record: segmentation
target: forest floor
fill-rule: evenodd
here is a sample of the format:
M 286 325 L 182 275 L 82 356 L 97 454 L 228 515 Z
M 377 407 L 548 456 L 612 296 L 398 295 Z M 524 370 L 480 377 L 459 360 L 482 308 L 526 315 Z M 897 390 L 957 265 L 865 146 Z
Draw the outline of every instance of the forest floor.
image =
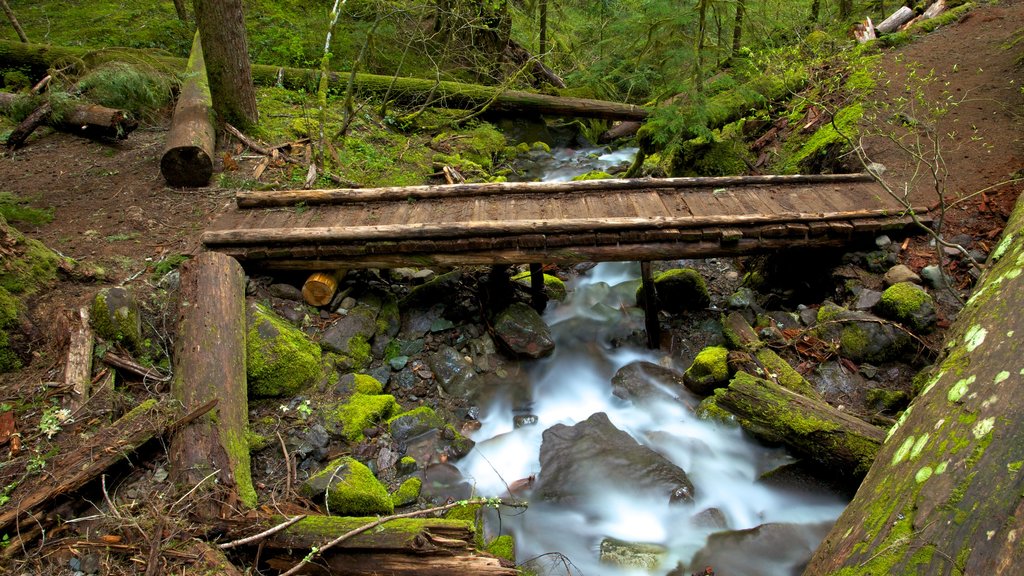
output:
M 33 207 L 54 209 L 53 222 L 37 226 L 18 224 L 20 230 L 61 254 L 103 271 L 90 279 L 66 279 L 34 295 L 29 303 L 31 365 L 19 372 L 0 376 L 0 402 L 40 394 L 46 383 L 60 379 L 64 358 L 61 346 L 67 336 L 55 332 L 59 317 L 89 302 L 99 288 L 124 284 L 145 292 L 154 290 L 153 266 L 167 257 L 199 251 L 199 237 L 207 225 L 232 205 L 234 189 L 212 187 L 190 190 L 166 188 L 158 168 L 167 124 L 137 130 L 125 142 L 98 143 L 46 130 L 31 138 L 24 149 L 0 156 L 0 189 L 30 200 Z M 924 141 L 925 159 L 940 161 L 947 175 L 939 184 L 954 204 L 947 212 L 943 232 L 947 238 L 965 234 L 986 253 L 995 243 L 1022 185 L 1000 185 L 1024 172 L 1024 75 L 1016 57 L 1021 53 L 1015 33 L 1024 28 L 1024 0 L 1014 0 L 976 8 L 955 25 L 939 29 L 906 46 L 885 52 L 879 65 L 882 78 L 890 80 L 875 96 L 880 103 L 922 95 L 927 103 L 954 103 L 930 131 L 941 141 L 937 150 Z M 912 199 L 930 204 L 938 202 L 935 181 L 921 171 L 923 164 L 891 137 L 868 136 L 864 148 L 871 160 L 886 165 L 886 177 L 900 190 L 907 181 Z M 936 259 L 925 238 L 917 237 L 902 252 L 903 261 L 916 271 Z M 226 165 L 250 171 L 256 159 L 244 157 L 232 142 L 217 163 L 218 170 Z M 933 71 L 935 80 L 906 90 L 910 69 L 917 69 L 917 79 Z M 965 269 L 957 269 L 955 276 L 965 289 L 970 283 Z M 928 121 L 927 109 L 916 118 Z M 0 574 L 8 562 L 0 559 Z

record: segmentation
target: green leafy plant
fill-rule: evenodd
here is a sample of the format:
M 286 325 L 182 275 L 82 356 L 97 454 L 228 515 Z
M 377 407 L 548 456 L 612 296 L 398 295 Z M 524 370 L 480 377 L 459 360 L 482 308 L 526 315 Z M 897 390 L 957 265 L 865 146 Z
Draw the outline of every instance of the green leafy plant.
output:
M 50 438 L 62 430 L 62 425 L 73 423 L 74 420 L 69 409 L 53 406 L 45 410 L 40 420 L 39 427 L 40 432 Z

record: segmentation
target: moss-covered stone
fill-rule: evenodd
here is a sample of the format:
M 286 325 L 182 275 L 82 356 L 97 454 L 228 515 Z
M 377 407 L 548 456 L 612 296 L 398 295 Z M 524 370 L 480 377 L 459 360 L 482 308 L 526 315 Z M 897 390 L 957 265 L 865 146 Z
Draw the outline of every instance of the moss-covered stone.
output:
M 691 365 L 684 374 L 684 381 L 688 388 L 699 394 L 705 395 L 709 394 L 716 388 L 727 385 L 730 375 L 727 361 L 728 350 L 721 346 L 712 346 L 705 348 L 698 353 Z
M 582 174 L 578 175 L 572 178 L 573 181 L 583 181 L 592 180 L 609 179 L 613 179 L 614 177 L 606 172 L 602 171 L 595 170 Z
M 12 295 L 28 295 L 47 286 L 55 280 L 58 269 L 65 260 L 38 241 L 27 237 L 7 223 L 6 219 L 0 216 L 0 241 L 6 250 L 0 259 L 0 286 Z
M 392 437 L 399 441 L 404 441 L 433 429 L 440 429 L 445 427 L 445 422 L 433 409 L 427 406 L 421 406 L 409 411 L 396 415 L 388 420 L 388 426 Z
M 486 551 L 495 556 L 515 564 L 515 542 L 513 536 L 509 535 L 502 535 L 493 539 L 487 544 Z
M 660 309 L 670 312 L 681 312 L 687 310 L 705 309 L 710 303 L 710 298 L 704 278 L 695 270 L 691 268 L 679 268 L 665 271 L 655 276 L 653 282 Z M 637 302 L 642 306 L 646 305 L 642 300 L 642 287 L 637 287 Z
M 246 362 L 249 393 L 253 397 L 276 397 L 292 395 L 308 385 L 316 382 L 321 373 L 322 350 L 303 333 L 262 304 L 254 303 L 247 310 Z
M 396 508 L 408 505 L 413 504 L 417 501 L 422 487 L 422 479 L 415 477 L 405 480 L 391 496 L 392 502 Z
M 555 276 L 543 273 L 544 293 L 550 299 L 558 301 L 564 301 L 567 296 L 567 289 L 564 282 L 559 278 Z M 512 280 L 520 283 L 526 286 L 530 286 L 531 282 L 531 274 L 528 270 L 512 276 Z
M 101 289 L 93 299 L 90 309 L 90 323 L 96 335 L 110 342 L 117 342 L 134 351 L 139 351 L 143 341 L 141 316 L 138 304 L 131 292 L 124 288 L 118 287 Z
M 248 428 L 245 431 L 245 437 L 249 452 L 252 453 L 257 452 L 268 446 L 270 444 L 268 437 L 257 433 Z
M 398 461 L 396 468 L 399 475 L 410 474 L 416 470 L 418 466 L 417 461 L 412 456 L 404 456 Z
M 315 499 L 324 495 L 330 514 L 338 516 L 363 516 L 388 515 L 394 513 L 394 504 L 384 485 L 378 481 L 369 468 L 353 458 L 346 456 L 332 461 L 325 466 L 323 470 L 312 476 L 301 485 L 300 491 L 305 498 Z
M 342 430 L 344 437 L 351 442 L 361 441 L 364 437 L 364 430 L 386 420 L 400 409 L 393 395 L 373 395 L 356 393 L 351 396 L 349 400 L 337 408 L 334 412 L 335 417 Z
M 795 150 L 784 163 L 781 170 L 784 173 L 809 173 L 827 166 L 829 159 L 836 157 L 849 148 L 850 144 L 856 140 L 859 133 L 858 124 L 864 113 L 863 104 L 856 103 L 836 111 L 832 122 L 826 122 Z
M 936 319 L 934 300 L 930 294 L 923 288 L 910 282 L 900 282 L 891 286 L 884 291 L 877 306 L 879 314 L 905 324 L 916 330 L 927 330 L 934 326 Z
M 766 347 L 758 350 L 754 355 L 764 368 L 769 379 L 790 390 L 807 397 L 817 399 L 821 397 L 811 384 L 785 360 L 772 349 Z
M 371 375 L 365 374 L 353 374 L 353 392 L 368 395 L 378 395 L 383 393 L 383 384 Z

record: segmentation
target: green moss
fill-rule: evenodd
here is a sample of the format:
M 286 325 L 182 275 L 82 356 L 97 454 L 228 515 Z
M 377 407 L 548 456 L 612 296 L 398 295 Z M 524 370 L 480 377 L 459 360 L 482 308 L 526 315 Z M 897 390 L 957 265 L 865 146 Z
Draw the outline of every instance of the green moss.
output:
M 725 393 L 725 388 L 719 388 L 710 396 L 704 399 L 698 406 L 695 412 L 698 417 L 703 420 L 714 421 L 726 423 L 733 423 L 737 420 L 733 414 L 719 405 L 718 401 Z
M 510 535 L 503 535 L 497 537 L 487 544 L 486 551 L 497 557 L 515 563 L 515 543 L 514 538 Z
M 255 432 L 249 428 L 246 428 L 245 433 L 245 437 L 249 452 L 252 453 L 257 452 L 268 446 L 270 442 L 268 437 Z
M 0 216 L 0 236 L 4 241 L 5 253 L 2 266 L 0 266 L 0 287 L 6 290 L 13 295 L 29 295 L 47 286 L 56 280 L 58 268 L 65 260 L 47 248 L 39 241 L 25 237 L 21 232 L 9 226 L 4 218 Z
M 678 268 L 665 271 L 655 276 L 653 283 L 661 308 L 666 311 L 673 312 L 706 308 L 710 303 L 710 298 L 705 280 L 698 271 L 691 268 Z M 638 303 L 642 302 L 642 286 L 637 287 L 637 299 Z
M 559 278 L 555 276 L 543 273 L 544 291 L 548 298 L 558 301 L 564 301 L 567 296 L 567 289 L 564 282 Z M 512 275 L 512 280 L 524 285 L 529 286 L 531 282 L 531 272 L 526 271 Z
M 889 412 L 895 412 L 905 407 L 910 399 L 906 392 L 899 390 L 872 389 L 867 391 L 866 399 L 868 404 Z
M 796 150 L 792 153 L 782 166 L 782 173 L 804 173 L 821 163 L 827 156 L 834 156 L 848 149 L 850 142 L 855 141 L 859 133 L 858 124 L 864 113 L 863 107 L 859 102 L 841 109 L 836 113 L 832 121 L 823 125 Z
M 705 348 L 698 353 L 691 365 L 684 374 L 684 378 L 704 389 L 720 384 L 725 384 L 728 380 L 730 375 L 727 361 L 728 351 L 724 346 L 712 346 Z
M 250 396 L 258 397 L 277 397 L 291 395 L 317 380 L 321 373 L 321 349 L 300 331 L 272 312 L 269 308 L 257 303 L 249 307 L 246 343 L 246 364 Z
M 603 179 L 613 179 L 614 177 L 606 172 L 594 170 L 574 177 L 571 179 L 574 181 L 600 180 Z
M 0 373 L 5 373 L 22 368 L 22 362 L 11 346 L 9 330 L 17 326 L 19 303 L 6 289 L 0 288 Z
M 372 376 L 365 374 L 354 374 L 353 388 L 353 392 L 368 395 L 378 395 L 383 393 L 383 384 Z
M 387 423 L 391 434 L 396 438 L 407 439 L 433 429 L 439 429 L 445 426 L 444 420 L 431 408 L 427 406 L 420 406 L 411 410 L 396 415 L 388 419 Z
M 371 345 L 365 336 L 361 335 L 354 335 L 348 342 L 349 362 L 354 369 L 363 369 L 369 366 L 373 359 Z
M 409 474 L 415 471 L 418 465 L 416 459 L 410 456 L 403 456 L 399 461 L 397 465 L 397 469 L 399 474 Z
M 405 480 L 391 496 L 392 501 L 395 507 L 399 507 L 414 504 L 418 499 L 422 486 L 422 479 L 415 477 Z
M 900 282 L 889 287 L 882 293 L 878 308 L 881 313 L 901 322 L 908 323 L 917 330 L 923 328 L 922 321 L 915 318 L 924 312 L 924 307 L 933 308 L 933 299 L 924 289 L 910 282 Z
M 384 421 L 400 409 L 398 404 L 393 395 L 370 395 L 357 393 L 335 410 L 335 417 L 341 425 L 344 437 L 351 442 L 361 441 L 364 437 L 363 430 Z
M 831 303 L 824 303 L 818 310 L 816 320 L 819 325 L 840 319 L 847 310 L 844 308 Z
M 232 467 L 232 472 L 235 482 L 235 489 L 240 502 L 246 507 L 251 509 L 255 507 L 258 499 L 253 484 L 251 474 L 250 447 L 244 431 L 233 430 L 224 434 L 223 442 L 228 455 L 228 459 Z
M 90 309 L 90 324 L 96 334 L 107 341 L 120 343 L 134 351 L 139 351 L 142 344 L 142 326 L 138 308 L 129 292 L 123 288 L 106 288 L 97 293 L 92 302 Z
M 819 394 L 809 382 L 786 361 L 770 348 L 765 347 L 758 350 L 755 355 L 764 368 L 772 377 L 771 379 L 786 388 L 809 398 L 820 398 Z
M 394 505 L 384 485 L 380 483 L 367 466 L 351 457 L 346 456 L 335 460 L 326 465 L 324 469 L 309 478 L 302 486 L 303 495 L 309 498 L 316 497 L 316 487 L 322 486 L 326 487 L 325 499 L 332 515 L 345 516 L 370 516 L 380 514 L 393 514 Z
M 926 33 L 931 32 L 940 27 L 958 22 L 964 15 L 974 7 L 974 3 L 968 2 L 950 9 L 936 17 L 931 19 L 922 21 L 916 24 L 912 27 L 911 31 L 915 31 L 919 30 Z

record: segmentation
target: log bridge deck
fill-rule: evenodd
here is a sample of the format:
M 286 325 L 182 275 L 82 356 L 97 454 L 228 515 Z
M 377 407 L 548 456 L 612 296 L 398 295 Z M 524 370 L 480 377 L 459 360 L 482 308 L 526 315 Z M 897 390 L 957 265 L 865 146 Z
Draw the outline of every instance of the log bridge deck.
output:
M 321 270 L 343 268 L 545 263 L 576 263 L 586 261 L 648 261 L 740 255 L 798 247 L 849 246 L 869 242 L 880 234 L 909 234 L 914 224 L 904 208 L 866 174 L 603 180 L 557 183 L 493 183 L 385 188 L 255 192 L 238 192 L 235 209 L 225 214 L 201 236 L 205 248 L 226 253 L 249 265 L 273 269 Z M 927 218 L 927 208 L 913 208 L 919 218 Z

